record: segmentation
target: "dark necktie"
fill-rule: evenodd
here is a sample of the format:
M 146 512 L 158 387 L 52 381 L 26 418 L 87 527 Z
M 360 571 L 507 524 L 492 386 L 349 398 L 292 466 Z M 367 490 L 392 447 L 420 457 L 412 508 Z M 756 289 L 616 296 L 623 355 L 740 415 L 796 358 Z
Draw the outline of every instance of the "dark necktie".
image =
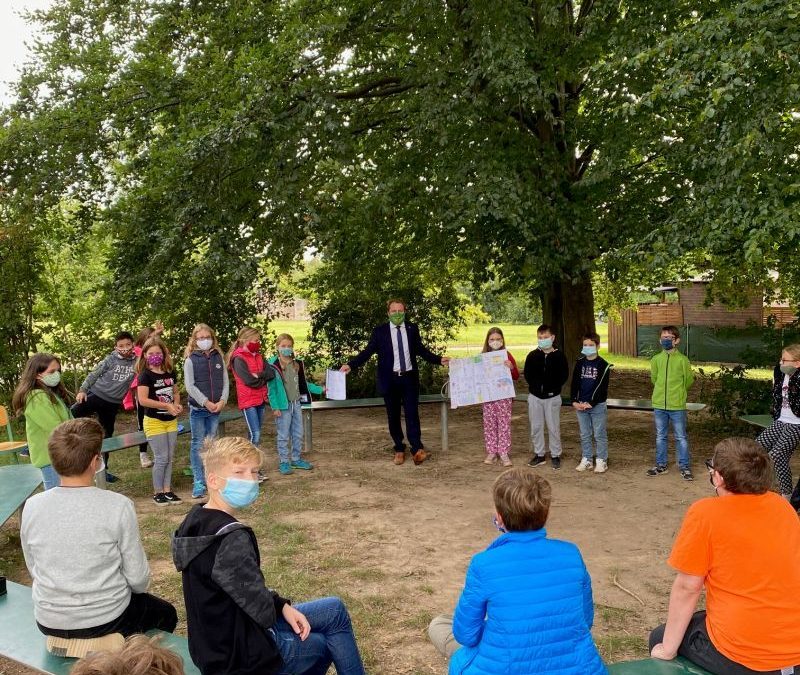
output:
M 404 346 L 402 332 L 400 326 L 397 326 L 397 335 L 398 353 L 400 369 L 400 372 L 403 373 L 407 372 L 408 368 L 406 367 L 406 363 L 404 351 Z

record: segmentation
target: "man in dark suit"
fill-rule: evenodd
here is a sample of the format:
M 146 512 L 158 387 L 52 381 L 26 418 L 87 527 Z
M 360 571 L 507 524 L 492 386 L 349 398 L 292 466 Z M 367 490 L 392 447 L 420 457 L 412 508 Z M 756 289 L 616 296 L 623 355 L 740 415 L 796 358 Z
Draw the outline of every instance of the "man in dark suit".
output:
M 417 356 L 436 365 L 448 365 L 449 358 L 435 355 L 423 345 L 418 328 L 415 324 L 405 321 L 405 303 L 398 299 L 392 299 L 387 304 L 389 322 L 376 327 L 365 349 L 340 368 L 345 373 L 361 366 L 374 354 L 378 355 L 377 372 L 377 390 L 384 398 L 388 420 L 389 431 L 394 443 L 395 454 L 394 463 L 400 466 L 405 460 L 405 446 L 401 420 L 401 405 L 405 415 L 407 435 L 414 464 L 420 465 L 428 456 L 422 445 L 418 408 L 419 388 L 419 374 L 417 366 Z

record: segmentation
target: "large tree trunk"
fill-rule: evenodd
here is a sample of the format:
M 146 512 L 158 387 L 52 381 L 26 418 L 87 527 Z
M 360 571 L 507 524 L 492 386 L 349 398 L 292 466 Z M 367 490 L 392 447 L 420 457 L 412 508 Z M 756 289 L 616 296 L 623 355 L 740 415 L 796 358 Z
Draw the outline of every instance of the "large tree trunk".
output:
M 563 277 L 559 281 L 551 283 L 542 294 L 542 306 L 544 322 L 551 325 L 556 335 L 556 346 L 564 351 L 570 366 L 570 372 L 581 351 L 583 333 L 595 331 L 594 302 L 590 273 L 586 273 L 574 278 Z

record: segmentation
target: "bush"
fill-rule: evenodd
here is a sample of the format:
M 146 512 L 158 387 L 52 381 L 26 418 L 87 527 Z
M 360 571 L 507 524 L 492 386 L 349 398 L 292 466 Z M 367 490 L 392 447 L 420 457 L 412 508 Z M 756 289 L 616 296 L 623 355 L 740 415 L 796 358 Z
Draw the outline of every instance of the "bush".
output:
M 719 371 L 710 377 L 718 385 L 711 388 L 708 398 L 709 409 L 711 414 L 726 422 L 733 421 L 742 415 L 761 414 L 768 414 L 770 410 L 771 386 L 762 380 L 757 380 L 747 377 L 748 367 L 741 365 L 730 366 L 720 365 Z

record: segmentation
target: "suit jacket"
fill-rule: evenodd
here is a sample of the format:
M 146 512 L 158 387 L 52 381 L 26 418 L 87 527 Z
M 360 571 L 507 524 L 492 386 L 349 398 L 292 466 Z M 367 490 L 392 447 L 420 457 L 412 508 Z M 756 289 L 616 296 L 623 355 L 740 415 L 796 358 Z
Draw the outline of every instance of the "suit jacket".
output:
M 393 372 L 394 360 L 393 346 L 390 331 L 392 324 L 387 322 L 376 327 L 373 331 L 367 346 L 358 354 L 347 363 L 353 370 L 365 364 L 373 354 L 377 354 L 378 358 L 376 378 L 378 393 L 385 394 L 389 387 Z M 426 361 L 437 365 L 441 365 L 441 357 L 434 354 L 423 345 L 418 328 L 415 324 L 406 321 L 405 325 L 412 370 L 408 372 L 408 376 L 414 378 L 417 383 L 419 379 L 417 363 L 417 357 L 421 357 Z

